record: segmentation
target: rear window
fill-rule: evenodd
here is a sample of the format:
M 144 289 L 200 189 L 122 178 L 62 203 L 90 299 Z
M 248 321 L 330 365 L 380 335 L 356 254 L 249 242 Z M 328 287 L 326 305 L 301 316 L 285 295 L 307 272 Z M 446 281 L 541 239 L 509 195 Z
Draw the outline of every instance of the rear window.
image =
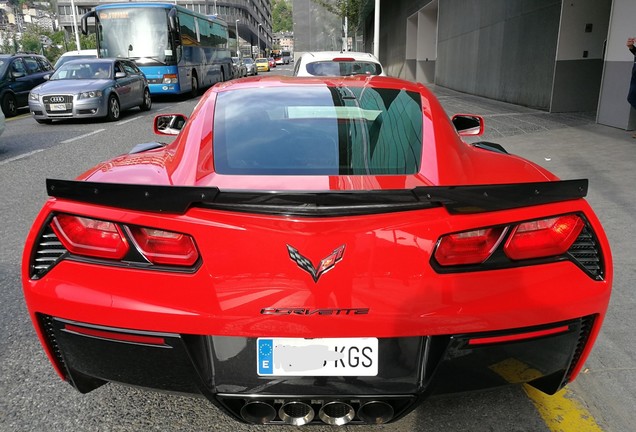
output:
M 243 89 L 218 93 L 214 119 L 214 158 L 216 171 L 221 174 L 266 175 L 401 175 L 418 173 L 420 167 L 422 147 L 422 117 L 420 94 L 403 90 L 343 87 L 311 86 Z
M 315 62 L 307 63 L 306 69 L 309 74 L 316 76 L 345 76 L 361 74 L 379 75 L 383 72 L 380 64 L 374 62 L 360 61 L 319 61 Z

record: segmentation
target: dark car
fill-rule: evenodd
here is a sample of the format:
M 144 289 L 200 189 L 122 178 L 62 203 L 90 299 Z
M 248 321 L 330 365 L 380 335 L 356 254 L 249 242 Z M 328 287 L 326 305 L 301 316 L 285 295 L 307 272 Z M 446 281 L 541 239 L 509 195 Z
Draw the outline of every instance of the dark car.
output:
M 428 396 L 525 383 L 550 395 L 572 382 L 583 368 L 603 323 L 610 297 L 613 274 L 610 246 L 600 221 L 585 198 L 587 179 L 560 180 L 555 174 L 490 142 L 467 142 L 484 133 L 483 117 L 458 113 L 450 119 L 437 98 L 422 84 L 381 76 L 286 77 L 273 75 L 231 81 L 208 90 L 190 116 L 167 112 L 155 117 L 155 132 L 177 136 L 170 144 L 148 143 L 87 170 L 75 180 L 47 179 L 48 198 L 27 237 L 23 255 L 22 278 L 26 303 L 41 344 L 60 377 L 84 394 L 109 382 L 203 396 L 237 420 L 257 424 L 380 424 L 403 418 Z M 65 402 L 57 398 L 46 409 L 63 409 Z M 117 397 L 115 392 L 102 391 L 97 398 Z
M 33 54 L 18 54 L 12 55 L 0 54 L 0 103 L 3 111 L 6 117 L 11 117 L 17 115 L 18 109 L 28 105 L 28 96 L 31 89 L 45 81 L 45 75 L 50 74 L 54 69 L 50 62 L 44 56 Z
M 232 57 L 233 69 L 233 78 L 239 78 L 247 76 L 247 69 L 245 64 L 242 58 L 238 57 Z
M 69 61 L 56 70 L 46 82 L 32 89 L 29 95 L 29 108 L 35 120 L 39 123 L 50 123 L 55 119 L 105 117 L 111 121 L 119 119 L 122 110 L 138 106 L 143 111 L 151 110 L 151 99 L 147 79 L 132 61 L 121 59 L 98 58 Z

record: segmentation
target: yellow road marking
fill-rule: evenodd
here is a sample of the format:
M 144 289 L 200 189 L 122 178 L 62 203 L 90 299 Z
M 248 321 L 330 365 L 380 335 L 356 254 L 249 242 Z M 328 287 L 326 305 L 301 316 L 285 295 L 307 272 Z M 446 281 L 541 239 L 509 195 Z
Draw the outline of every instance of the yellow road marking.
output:
M 523 389 L 534 405 L 544 422 L 551 432 L 603 432 L 603 430 L 584 406 L 567 387 L 562 389 L 554 395 L 548 395 L 527 384 L 523 384 Z M 539 372 L 529 367 L 516 359 L 508 359 L 490 368 L 510 382 L 523 382 L 540 376 Z

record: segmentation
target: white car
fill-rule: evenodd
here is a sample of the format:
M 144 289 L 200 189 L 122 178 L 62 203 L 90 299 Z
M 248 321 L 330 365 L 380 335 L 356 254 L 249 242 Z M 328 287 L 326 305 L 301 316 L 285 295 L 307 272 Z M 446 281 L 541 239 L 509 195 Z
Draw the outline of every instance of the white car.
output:
M 55 63 L 54 68 L 57 69 L 62 65 L 68 61 L 72 60 L 93 58 L 97 58 L 97 49 L 84 49 L 82 50 L 69 51 L 62 54 Z
M 346 51 L 347 52 L 333 51 L 326 51 L 322 52 L 308 52 L 303 54 L 295 64 L 294 72 L 294 76 L 344 76 L 365 74 L 368 75 L 385 75 L 382 65 L 376 57 L 370 53 Z

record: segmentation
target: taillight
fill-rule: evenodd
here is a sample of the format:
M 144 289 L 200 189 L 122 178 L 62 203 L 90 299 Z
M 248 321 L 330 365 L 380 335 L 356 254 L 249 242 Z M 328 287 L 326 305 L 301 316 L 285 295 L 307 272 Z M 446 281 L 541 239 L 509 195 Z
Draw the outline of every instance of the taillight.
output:
M 98 258 L 113 259 L 117 260 L 123 258 L 127 253 L 129 248 L 127 240 L 123 235 L 119 227 L 115 223 L 95 219 L 64 214 L 59 214 L 53 217 L 51 225 L 57 236 L 67 250 L 73 254 L 81 255 Z
M 441 238 L 434 253 L 435 258 L 440 265 L 445 266 L 475 264 L 483 263 L 494 251 L 498 245 L 505 231 L 504 227 L 494 227 L 464 232 L 447 235 Z
M 152 264 L 163 265 L 190 266 L 195 264 L 198 259 L 198 252 L 193 240 L 189 235 L 156 229 L 140 227 L 129 227 L 128 229 L 140 251 Z
M 546 257 L 564 254 L 572 245 L 577 238 L 584 226 L 583 220 L 578 215 L 566 215 L 522 223 L 515 227 L 504 246 L 504 252 L 510 259 L 517 260 Z

